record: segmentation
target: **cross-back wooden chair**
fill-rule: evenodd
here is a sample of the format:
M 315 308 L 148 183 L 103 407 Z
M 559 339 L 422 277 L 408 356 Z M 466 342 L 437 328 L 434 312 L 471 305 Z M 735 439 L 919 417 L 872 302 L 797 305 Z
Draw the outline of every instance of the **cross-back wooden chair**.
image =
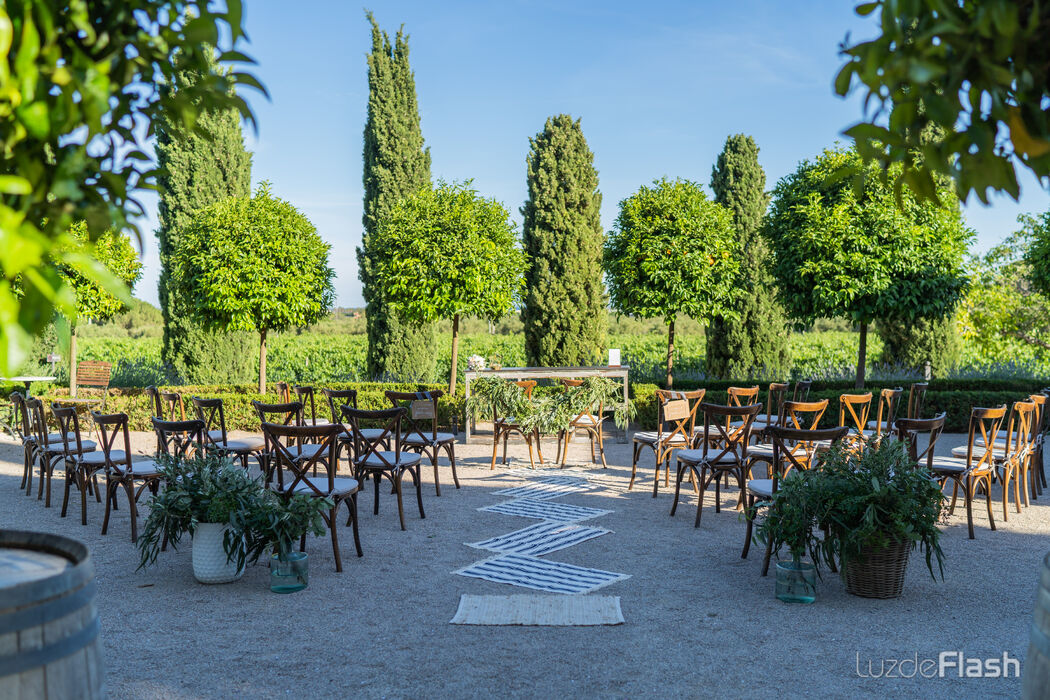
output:
M 336 518 L 340 506 L 345 503 L 348 510 L 348 525 L 352 525 L 353 536 L 358 557 L 363 556 L 359 535 L 356 498 L 360 483 L 352 477 L 336 477 L 338 440 L 343 430 L 341 425 L 330 423 L 306 426 L 265 423 L 261 426 L 266 441 L 274 447 L 274 460 L 278 463 L 276 491 L 286 499 L 296 495 L 330 499 L 333 505 L 329 511 L 321 514 L 329 530 L 337 572 L 343 572 L 338 537 L 338 524 Z M 289 445 L 315 444 L 319 449 L 307 454 L 289 447 Z M 305 551 L 305 534 L 300 540 L 300 551 Z
M 78 389 L 90 389 L 98 391 L 100 395 L 93 397 L 84 397 L 80 396 L 61 399 L 64 404 L 84 404 L 89 406 L 97 404 L 104 408 L 110 384 L 112 367 L 111 363 L 99 361 L 88 361 L 77 362 L 75 383 Z
M 767 392 L 767 399 L 765 403 L 766 410 L 764 414 L 755 417 L 753 435 L 760 440 L 764 440 L 764 428 L 778 423 L 781 410 L 786 399 L 787 393 L 790 388 L 790 383 L 770 383 Z
M 443 449 L 449 457 L 455 488 L 460 488 L 457 474 L 454 447 L 457 438 L 451 432 L 438 432 L 438 401 L 445 393 L 440 390 L 422 392 L 408 392 L 386 391 L 385 396 L 395 408 L 405 408 L 401 439 L 401 445 L 408 451 L 418 451 L 432 461 L 437 496 L 441 496 L 438 468 L 438 454 Z
M 295 385 L 293 388 L 296 400 L 303 404 L 303 425 L 327 425 L 334 422 L 322 417 L 320 419 L 317 414 L 314 387 L 303 385 Z
M 1047 395 L 1039 393 L 1030 395 L 1029 399 L 1036 404 L 1036 410 L 1032 422 L 1032 437 L 1031 441 L 1032 449 L 1030 462 L 1032 474 L 1033 498 L 1047 486 L 1044 465 L 1044 446 L 1048 420 L 1047 415 Z
M 23 472 L 20 489 L 31 489 L 31 483 L 33 475 L 33 468 L 36 464 L 38 448 L 33 432 L 28 410 L 26 406 L 26 399 L 20 392 L 12 392 L 9 396 L 18 430 L 20 434 L 23 451 Z
M 925 396 L 929 386 L 927 382 L 912 383 L 909 388 L 908 404 L 906 417 L 910 419 L 916 419 L 921 418 L 922 410 L 924 406 Z
M 880 391 L 877 408 L 876 419 L 867 423 L 867 429 L 864 434 L 868 437 L 873 436 L 877 439 L 885 435 L 893 435 L 893 427 L 897 417 L 901 398 L 904 392 L 902 386 L 893 389 L 885 388 Z
M 402 493 L 402 482 L 405 472 L 410 475 L 416 489 L 418 507 L 421 519 L 425 518 L 422 496 L 420 469 L 421 454 L 402 450 L 401 435 L 401 423 L 407 411 L 402 407 L 373 411 L 357 409 L 345 405 L 341 407 L 344 425 L 348 426 L 354 438 L 355 448 L 354 468 L 356 477 L 360 480 L 362 475 L 367 474 L 374 480 L 374 514 L 378 515 L 380 483 L 384 476 L 392 482 L 397 499 L 401 529 L 406 530 Z M 382 433 L 376 437 L 369 437 L 362 432 L 362 424 L 376 423 L 382 425 Z M 393 442 L 394 450 L 382 449 Z
M 800 429 L 782 425 L 771 427 L 768 431 L 773 448 L 772 467 L 768 478 L 748 480 L 746 486 L 746 505 L 745 512 L 747 524 L 742 558 L 747 558 L 753 535 L 753 528 L 758 506 L 765 505 L 775 507 L 779 481 L 793 469 L 806 470 L 814 467 L 814 461 L 818 452 L 815 445 L 823 443 L 834 445 L 838 443 L 847 435 L 848 429 L 844 426 L 821 429 Z M 767 539 L 762 575 L 767 575 L 772 552 L 772 539 Z
M 357 391 L 353 389 L 338 390 L 323 388 L 322 392 L 328 404 L 332 423 L 342 425 L 341 406 L 348 405 L 356 409 L 358 405 L 357 398 Z M 354 448 L 353 437 L 348 427 L 343 426 L 343 431 L 340 435 L 337 448 L 337 463 L 345 450 L 352 465 L 354 457 Z M 382 430 L 365 428 L 363 432 L 375 435 L 382 433 Z
M 529 450 L 530 467 L 535 467 L 533 444 L 534 440 L 541 466 L 544 464 L 541 447 L 539 430 L 535 429 L 525 432 L 515 416 L 499 416 L 497 407 L 493 406 L 493 450 L 490 469 L 494 469 L 499 445 L 501 438 L 503 443 L 503 453 L 502 464 L 507 464 L 507 447 L 509 436 L 514 433 L 518 433 L 525 441 Z M 537 385 L 537 381 L 529 380 L 513 382 L 524 391 L 527 399 L 531 401 L 533 391 Z
M 154 495 L 158 493 L 163 477 L 156 462 L 151 459 L 134 459 L 131 449 L 129 429 L 129 419 L 127 413 L 107 414 L 93 411 L 91 415 L 99 437 L 99 445 L 103 454 L 106 485 L 105 501 L 106 505 L 101 534 L 107 535 L 112 510 L 117 509 L 117 491 L 124 488 L 128 500 L 132 542 L 137 542 L 137 501 L 143 491 L 148 490 Z M 159 419 L 153 417 L 154 424 Z
M 795 383 L 795 385 L 792 396 L 792 401 L 799 402 L 808 402 L 812 381 L 808 380 L 800 380 Z
M 829 405 L 828 398 L 813 402 L 805 401 L 785 401 L 781 407 L 776 425 L 797 430 L 816 430 Z M 749 459 L 748 468 L 748 478 L 751 479 L 751 471 L 759 462 L 772 467 L 774 460 L 774 449 L 771 439 L 767 443 L 750 446 L 748 452 Z M 805 448 L 805 443 L 800 443 L 795 446 L 795 457 L 801 459 Z M 830 442 L 817 444 L 830 448 Z M 812 455 L 806 454 L 805 459 L 809 459 Z
M 555 460 L 564 468 L 570 441 L 582 430 L 589 438 L 592 463 L 597 463 L 599 456 L 603 468 L 608 468 L 604 452 L 603 430 L 604 414 L 604 403 L 600 401 L 595 404 L 584 408 L 569 424 L 567 428 L 561 431 L 558 436 L 558 455 Z M 583 380 L 564 378 L 559 381 L 567 392 L 583 384 Z M 597 457 L 595 450 L 597 444 Z
M 303 407 L 300 402 L 294 401 L 272 404 L 253 400 L 252 405 L 259 417 L 260 423 L 269 423 L 288 426 L 303 426 Z M 279 465 L 273 461 L 275 447 L 264 432 L 264 448 L 260 458 L 267 485 L 271 482 L 275 475 L 273 470 Z M 294 446 L 300 453 L 311 454 L 317 449 L 317 445 L 303 444 L 298 444 Z
M 186 459 L 194 457 L 204 450 L 207 440 L 204 421 L 198 419 L 178 420 L 173 421 L 161 420 L 154 417 L 151 421 L 161 448 L 159 456 L 164 456 L 176 459 Z
M 996 471 L 996 477 L 1003 483 L 1003 520 L 1008 520 L 1009 485 L 1013 484 L 1016 509 L 1019 514 L 1021 507 L 1021 495 L 1020 491 L 1023 485 L 1025 507 L 1029 505 L 1029 492 L 1028 475 L 1031 458 L 1032 425 L 1037 407 L 1032 401 L 1019 401 L 1014 403 L 1006 418 L 1007 428 L 1003 439 L 996 439 L 993 446 L 993 459 Z M 952 456 L 958 458 L 966 457 L 966 450 L 963 445 L 952 450 Z M 976 438 L 978 446 L 984 446 L 983 435 Z
M 748 459 L 747 455 L 750 436 L 755 419 L 762 410 L 762 404 L 751 404 L 740 406 L 729 406 L 701 403 L 699 407 L 704 416 L 704 422 L 701 447 L 676 451 L 677 468 L 675 493 L 670 515 L 675 516 L 683 478 L 687 470 L 697 481 L 699 490 L 696 516 L 694 527 L 699 527 L 706 489 L 712 481 L 715 486 L 715 510 L 720 513 L 720 479 L 724 476 L 732 476 L 736 478 L 740 491 L 739 505 L 743 504 Z
M 60 516 L 66 518 L 71 487 L 74 483 L 80 492 L 81 502 L 82 525 L 87 525 L 87 494 L 93 490 L 97 502 L 101 502 L 97 479 L 97 471 L 105 469 L 104 454 L 98 451 L 94 442 L 84 440 L 81 435 L 79 416 L 75 407 L 65 407 L 57 403 L 52 403 L 52 411 L 56 420 L 63 447 L 64 477 L 64 494 Z
M 207 449 L 240 461 L 245 470 L 249 469 L 248 458 L 254 456 L 261 466 L 261 455 L 265 448 L 265 438 L 261 435 L 255 435 L 234 439 L 229 438 L 225 421 L 224 404 L 221 398 L 210 399 L 194 396 L 191 400 L 196 417 L 205 423 L 205 437 Z
M 656 431 L 640 431 L 633 435 L 632 475 L 627 490 L 632 488 L 636 475 L 638 462 L 642 449 L 647 448 L 653 450 L 655 462 L 653 497 L 657 496 L 661 465 L 665 471 L 665 486 L 669 486 L 669 476 L 671 456 L 675 450 L 691 448 L 693 442 L 697 411 L 706 393 L 705 388 L 686 392 L 666 390 L 655 390 L 658 407 L 657 426 Z
M 858 441 L 863 440 L 873 397 L 870 392 L 862 394 L 841 394 L 839 401 L 839 426 L 845 426 L 849 428 L 847 439 Z
M 969 421 L 967 442 L 964 457 L 935 456 L 932 462 L 933 473 L 943 487 L 949 479 L 953 484 L 953 493 L 949 513 L 954 513 L 959 489 L 963 490 L 967 514 L 969 538 L 974 539 L 972 504 L 978 485 L 984 487 L 990 530 L 996 530 L 992 512 L 991 497 L 992 478 L 995 473 L 995 462 L 993 446 L 1006 415 L 1006 405 L 995 408 L 973 408 Z
M 42 400 L 38 398 L 25 399 L 25 405 L 30 424 L 30 429 L 35 445 L 36 462 L 39 469 L 38 480 L 37 500 L 44 500 L 46 509 L 51 506 L 52 480 L 55 467 L 64 462 L 66 453 L 65 441 L 67 436 L 61 432 L 51 432 Z M 82 440 L 83 451 L 91 451 L 97 448 L 93 440 Z M 31 475 L 26 485 L 27 495 L 32 491 Z
M 946 421 L 946 413 L 942 412 L 933 418 L 927 419 L 918 419 L 898 418 L 894 425 L 894 430 L 897 437 L 906 447 L 910 459 L 916 468 L 923 468 L 932 475 L 935 456 L 935 446 L 944 428 Z
M 727 405 L 738 407 L 748 405 L 754 404 L 758 402 L 759 386 L 755 385 L 751 387 L 729 387 L 727 390 Z
M 275 389 L 278 396 L 278 403 L 283 403 L 287 404 L 292 402 L 291 393 L 291 385 L 287 382 L 279 381 L 275 383 Z

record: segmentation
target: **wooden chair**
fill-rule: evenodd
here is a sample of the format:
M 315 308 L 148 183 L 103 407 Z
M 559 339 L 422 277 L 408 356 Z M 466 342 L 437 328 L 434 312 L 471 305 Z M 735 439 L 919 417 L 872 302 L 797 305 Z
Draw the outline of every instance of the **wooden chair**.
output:
M 766 413 L 755 417 L 753 436 L 764 441 L 764 431 L 766 427 L 777 424 L 790 384 L 786 383 L 770 383 L 767 392 Z
M 993 446 L 1006 414 L 1006 405 L 995 408 L 973 408 L 969 421 L 965 457 L 934 457 L 929 466 L 943 488 L 948 480 L 953 481 L 953 493 L 949 513 L 954 513 L 959 487 L 963 489 L 967 514 L 969 538 L 974 539 L 972 504 L 978 484 L 982 486 L 985 492 L 990 529 L 995 530 L 991 501 L 992 478 L 995 472 L 995 462 Z
M 357 391 L 353 389 L 339 390 L 325 388 L 321 390 L 328 403 L 332 424 L 341 424 L 341 405 L 347 405 L 354 409 L 358 408 Z M 354 458 L 354 448 L 353 437 L 348 428 L 343 425 L 343 431 L 338 439 L 337 452 L 337 462 L 341 459 L 344 449 L 346 452 L 351 464 Z M 380 435 L 383 431 L 379 429 L 363 428 L 363 432 L 373 437 Z M 389 445 L 385 445 L 388 450 Z
M 901 398 L 904 390 L 901 386 L 893 389 L 881 389 L 879 397 L 876 420 L 867 422 L 867 429 L 864 433 L 866 437 L 872 437 L 879 438 L 883 435 L 892 435 L 894 424 L 896 420 Z
M 782 407 L 776 424 L 780 426 L 800 430 L 818 430 L 820 422 L 829 405 L 828 398 L 813 402 L 808 402 L 785 401 Z M 774 463 L 774 448 L 771 440 L 763 444 L 751 445 L 748 450 L 749 461 L 748 466 L 748 479 L 751 479 L 751 470 L 759 463 L 763 463 L 771 468 Z M 803 458 L 797 454 L 795 458 Z M 830 441 L 825 446 L 830 447 Z
M 914 383 L 910 385 L 907 412 L 906 417 L 910 419 L 916 419 L 921 418 L 922 410 L 924 405 L 925 397 L 929 384 L 921 381 L 921 383 Z
M 418 507 L 421 519 L 425 518 L 422 496 L 420 469 L 421 454 L 402 450 L 401 435 L 401 423 L 408 411 L 401 407 L 375 411 L 354 409 L 344 405 L 342 409 L 343 424 L 349 426 L 355 442 L 355 458 L 353 463 L 356 477 L 359 481 L 363 474 L 369 474 L 374 482 L 374 514 L 378 515 L 380 483 L 384 476 L 392 482 L 397 499 L 401 529 L 406 530 L 402 493 L 402 482 L 405 472 L 410 475 L 416 488 Z M 379 437 L 369 438 L 362 431 L 362 422 L 377 422 L 385 426 Z M 393 440 L 394 450 L 379 449 Z
M 78 391 L 82 388 L 88 388 L 100 391 L 100 396 L 94 398 L 84 397 L 77 397 L 63 398 L 62 403 L 100 404 L 104 409 L 110 383 L 112 367 L 111 363 L 98 361 L 82 361 L 77 364 L 76 371 L 75 384 Z
M 279 399 L 278 403 L 283 403 L 287 404 L 292 402 L 290 388 L 290 384 L 287 382 L 280 381 L 275 383 L 275 388 Z
M 261 427 L 267 443 L 274 447 L 274 458 L 278 465 L 275 490 L 286 498 L 301 494 L 316 498 L 326 498 L 332 501 L 332 508 L 322 516 L 330 532 L 337 573 L 342 571 L 341 554 L 338 540 L 336 515 L 340 506 L 345 503 L 349 512 L 347 525 L 351 525 L 358 557 L 363 556 L 359 535 L 356 500 L 360 482 L 353 478 L 336 476 L 338 438 L 342 431 L 342 425 L 329 423 L 305 426 L 263 423 Z M 308 455 L 295 448 L 306 443 L 315 445 L 319 448 Z M 305 551 L 305 534 L 300 540 L 300 551 Z M 319 467 L 323 468 L 323 476 L 317 477 Z
M 91 414 L 99 436 L 99 441 L 103 456 L 106 479 L 105 511 L 101 534 L 106 536 L 112 510 L 117 508 L 117 490 L 124 488 L 128 500 L 132 542 L 137 542 L 137 502 L 143 491 L 148 490 L 154 495 L 158 493 L 163 477 L 158 464 L 152 459 L 134 459 L 130 442 L 128 414 L 122 413 L 104 415 L 96 410 Z M 154 416 L 152 420 L 155 427 L 159 421 Z M 121 441 L 118 446 L 118 437 Z
M 670 514 L 674 517 L 679 499 L 682 480 L 687 470 L 697 479 L 699 491 L 696 517 L 694 527 L 699 527 L 706 488 L 713 481 L 715 485 L 715 510 L 720 513 L 720 479 L 724 476 L 735 476 L 740 489 L 740 505 L 742 505 L 746 478 L 748 444 L 755 419 L 761 411 L 762 404 L 752 404 L 740 406 L 729 406 L 701 403 L 699 407 L 704 415 L 704 426 L 700 448 L 679 450 L 676 454 L 677 469 L 675 494 Z M 712 426 L 717 432 L 716 436 L 712 431 Z
M 746 487 L 746 503 L 745 514 L 747 523 L 744 546 L 741 557 L 747 559 L 753 535 L 754 519 L 757 515 L 757 507 L 764 504 L 775 507 L 779 481 L 792 469 L 809 469 L 813 467 L 818 454 L 817 445 L 822 443 L 832 445 L 837 444 L 846 436 L 848 429 L 844 426 L 822 429 L 798 429 L 783 425 L 771 427 L 768 432 L 773 446 L 773 458 L 769 478 L 763 479 L 748 479 Z M 762 576 L 767 575 L 772 552 L 772 540 L 768 539 L 766 545 Z
M 930 419 L 917 419 L 899 418 L 894 424 L 895 431 L 898 438 L 906 446 L 910 458 L 916 468 L 924 468 L 932 475 L 934 471 L 935 447 L 938 439 L 946 423 L 946 413 L 943 412 Z M 920 450 L 922 434 L 926 436 L 924 446 Z
M 296 401 L 273 404 L 263 403 L 253 399 L 252 405 L 259 417 L 260 423 L 270 423 L 288 426 L 303 426 L 303 405 Z M 268 485 L 275 476 L 274 469 L 279 467 L 279 463 L 273 461 L 275 448 L 266 437 L 264 432 L 264 448 L 261 454 L 261 465 Z M 301 444 L 295 447 L 304 455 L 311 455 L 319 448 L 315 445 Z
M 405 408 L 401 440 L 401 445 L 407 451 L 417 451 L 431 459 L 434 472 L 436 495 L 441 496 L 438 468 L 438 455 L 442 449 L 446 452 L 450 461 L 453 478 L 456 488 L 460 488 L 456 467 L 454 446 L 457 438 L 451 432 L 438 432 L 438 401 L 445 393 L 439 389 L 425 392 L 406 392 L 386 391 L 385 395 L 394 408 Z
M 263 435 L 253 435 L 243 438 L 229 439 L 226 426 L 223 400 L 219 398 L 209 399 L 193 396 L 191 400 L 197 419 L 205 422 L 205 431 L 206 449 L 239 460 L 246 471 L 249 467 L 248 462 L 249 457 L 255 457 L 261 466 L 261 456 L 266 444 Z
M 539 429 L 534 429 L 526 433 L 518 422 L 516 417 L 510 416 L 499 417 L 497 413 L 497 408 L 493 406 L 493 450 L 490 469 L 494 469 L 500 440 L 503 440 L 503 455 L 502 464 L 507 464 L 507 445 L 510 434 L 517 433 L 522 436 L 528 446 L 530 463 L 530 467 L 535 468 L 533 444 L 534 439 L 539 458 L 540 464 L 544 464 L 540 442 Z M 531 400 L 532 393 L 537 384 L 534 380 L 524 380 L 515 382 L 525 393 L 527 399 Z
M 20 434 L 23 451 L 23 472 L 20 489 L 31 489 L 31 482 L 33 474 L 33 468 L 36 462 L 38 448 L 33 433 L 31 423 L 24 396 L 18 392 L 14 392 L 9 395 L 9 399 L 12 404 L 13 422 L 17 422 L 17 429 Z
M 759 386 L 756 385 L 751 387 L 729 387 L 727 390 L 727 405 L 738 407 L 758 403 Z
M 812 384 L 812 381 L 808 380 L 797 381 L 793 390 L 792 401 L 799 402 L 808 402 L 808 400 Z
M 1005 441 L 992 441 L 992 460 L 996 475 L 1003 485 L 1003 520 L 1008 521 L 1008 506 L 1010 485 L 1013 484 L 1016 512 L 1021 513 L 1021 493 L 1023 484 L 1024 505 L 1029 506 L 1028 491 L 1028 468 L 1031 454 L 1030 443 L 1032 433 L 1031 426 L 1036 408 L 1032 401 L 1019 401 L 1014 403 L 1008 417 Z M 968 453 L 966 447 L 955 447 L 951 453 L 954 458 L 965 458 Z M 975 439 L 979 447 L 987 447 L 983 435 Z
M 303 424 L 316 426 L 319 425 L 328 425 L 334 422 L 317 416 L 314 387 L 310 386 L 297 385 L 292 388 L 296 396 L 296 400 L 303 404 L 304 410 Z
M 638 460 L 643 448 L 651 449 L 654 453 L 655 465 L 653 497 L 657 496 L 660 471 L 662 465 L 665 469 L 665 486 L 669 486 L 670 459 L 673 451 L 692 447 L 697 411 L 705 394 L 705 389 L 683 392 L 657 389 L 655 393 L 658 404 L 657 430 L 636 432 L 633 436 L 632 475 L 629 483 L 628 490 L 632 488 L 636 476 Z
M 146 393 L 151 405 L 151 416 L 162 421 L 183 421 L 187 419 L 183 397 L 177 392 L 160 391 L 154 386 L 146 387 Z M 163 446 L 158 442 L 155 455 L 163 455 Z M 214 439 L 222 436 L 217 430 L 213 435 L 208 436 Z
M 603 430 L 604 414 L 604 404 L 599 401 L 596 406 L 596 413 L 594 405 L 586 407 L 581 413 L 572 420 L 567 428 L 561 431 L 558 436 L 558 455 L 555 460 L 564 468 L 570 441 L 582 430 L 589 438 L 592 463 L 598 462 L 595 452 L 595 447 L 597 443 L 599 457 L 603 468 L 608 468 L 604 452 Z M 567 379 L 560 379 L 563 386 L 567 392 L 583 384 L 583 380 Z
M 1048 422 L 1047 415 L 1047 403 L 1048 399 L 1046 394 L 1040 393 L 1030 395 L 1029 399 L 1036 404 L 1036 412 L 1032 422 L 1032 454 L 1031 459 L 1033 475 L 1032 481 L 1034 498 L 1037 493 L 1042 493 L 1043 488 L 1047 486 L 1044 465 L 1044 445 Z
M 64 462 L 66 453 L 65 448 L 65 433 L 51 433 L 48 425 L 43 402 L 37 398 L 25 399 L 25 407 L 29 416 L 31 434 L 35 445 L 36 462 L 39 469 L 39 475 L 37 500 L 45 499 L 45 508 L 50 508 L 52 490 L 51 486 L 54 469 L 59 464 Z M 96 442 L 89 440 L 82 440 L 82 446 L 85 451 L 96 450 Z M 27 482 L 27 495 L 31 492 L 32 482 L 31 475 Z M 43 494 L 46 489 L 46 500 Z
M 64 495 L 60 516 L 66 518 L 71 486 L 75 483 L 81 495 L 82 526 L 87 524 L 87 493 L 93 490 L 97 501 L 101 502 L 97 479 L 97 472 L 105 469 L 104 454 L 95 449 L 95 443 L 82 438 L 78 414 L 76 407 L 64 407 L 55 402 L 51 407 L 58 426 L 63 448 L 64 476 Z
M 868 417 L 873 396 L 870 392 L 863 394 L 841 394 L 839 402 L 839 414 L 838 425 L 848 427 L 849 431 L 847 438 L 857 441 L 863 440 L 865 428 L 868 422 Z

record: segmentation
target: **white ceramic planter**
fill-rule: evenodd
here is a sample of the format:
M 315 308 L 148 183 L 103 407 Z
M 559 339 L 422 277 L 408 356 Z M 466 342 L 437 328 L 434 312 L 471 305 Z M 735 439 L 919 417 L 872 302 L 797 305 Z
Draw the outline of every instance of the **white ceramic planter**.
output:
M 192 561 L 194 576 L 200 583 L 213 584 L 227 583 L 240 579 L 244 572 L 244 568 L 238 569 L 235 561 L 227 562 L 227 554 L 224 548 L 224 537 L 228 525 L 217 523 L 199 523 L 194 530 L 192 541 Z

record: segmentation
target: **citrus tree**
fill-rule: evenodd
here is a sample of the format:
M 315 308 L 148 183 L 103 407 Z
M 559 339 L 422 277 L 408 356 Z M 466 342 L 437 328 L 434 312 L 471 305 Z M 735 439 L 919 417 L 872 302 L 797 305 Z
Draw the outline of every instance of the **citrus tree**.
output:
M 77 316 L 75 292 L 59 269 L 72 268 L 124 301 L 131 299 L 125 286 L 70 236 L 71 226 L 83 220 L 87 237 L 93 241 L 109 230 L 135 230 L 131 219 L 145 212 L 135 196 L 155 183 L 156 169 L 143 147 L 161 113 L 173 114 L 191 127 L 202 109 L 234 108 L 250 119 L 251 113 L 235 85 L 262 87 L 250 74 L 235 71 L 228 74 L 207 63 L 213 46 L 222 46 L 218 59 L 225 63 L 250 61 L 234 49 L 243 37 L 241 0 L 218 4 L 196 0 L 93 0 L 89 2 L 54 3 L 37 0 L 8 0 L 0 5 L 0 141 L 3 151 L 0 174 L 0 375 L 17 367 L 36 334 L 50 322 L 56 307 L 69 317 Z M 191 90 L 168 96 L 158 88 L 173 79 L 175 58 L 200 69 L 203 79 Z
M 312 223 L 291 204 L 271 195 L 269 183 L 260 183 L 253 197 L 231 197 L 201 210 L 180 234 L 184 244 L 173 252 L 170 286 L 187 300 L 189 310 L 202 324 L 215 329 L 253 331 L 259 334 L 259 393 L 266 392 L 267 333 L 314 323 L 324 317 L 332 306 L 334 272 L 328 263 L 330 246 L 321 239 Z
M 618 218 L 605 243 L 603 261 L 612 306 L 617 312 L 644 318 L 663 318 L 668 328 L 666 367 L 666 386 L 672 387 L 675 319 L 679 315 L 687 315 L 700 322 L 710 321 L 714 317 L 735 319 L 732 302 L 738 292 L 735 287 L 738 272 L 735 231 L 731 214 L 726 208 L 708 199 L 698 184 L 689 181 L 660 179 L 620 202 Z
M 384 298 L 401 318 L 412 323 L 431 323 L 440 319 L 452 319 L 452 350 L 448 392 L 454 395 L 456 387 L 460 318 L 469 316 L 498 321 L 519 303 L 524 284 L 525 260 L 515 228 L 505 207 L 496 200 L 483 198 L 468 183 L 461 184 L 440 182 L 434 187 L 425 187 L 395 204 L 380 219 L 370 239 L 374 277 L 382 281 Z
M 962 263 L 972 232 L 965 226 L 951 185 L 942 180 L 937 200 L 919 201 L 909 189 L 902 190 L 899 202 L 892 189 L 876 177 L 864 177 L 860 190 L 840 173 L 862 167 L 859 155 L 852 149 L 826 150 L 812 161 L 803 161 L 795 172 L 781 179 L 775 189 L 765 232 L 775 255 L 774 271 L 782 305 L 797 322 L 808 323 L 818 318 L 842 317 L 860 326 L 856 383 L 857 389 L 864 386 L 868 326 L 877 319 L 911 320 L 944 318 L 954 310 L 968 283 Z

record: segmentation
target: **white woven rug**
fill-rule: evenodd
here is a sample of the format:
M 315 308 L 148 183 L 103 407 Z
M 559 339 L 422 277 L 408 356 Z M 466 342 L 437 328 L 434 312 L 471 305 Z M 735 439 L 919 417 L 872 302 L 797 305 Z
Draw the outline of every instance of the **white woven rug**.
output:
M 458 610 L 450 623 L 467 625 L 573 626 L 619 625 L 625 622 L 620 607 L 620 597 L 614 596 L 506 595 L 461 595 Z
M 475 543 L 467 543 L 469 547 L 507 553 L 515 553 L 538 556 L 562 549 L 611 532 L 606 529 L 567 523 L 543 522 L 517 531 Z
M 549 500 L 569 494 L 588 491 L 592 488 L 584 482 L 567 484 L 563 483 L 536 482 L 527 485 L 509 488 L 493 492 L 493 494 L 510 498 L 527 498 L 535 500 Z
M 532 556 L 510 553 L 477 562 L 453 572 L 455 574 L 554 593 L 575 594 L 587 593 L 630 577 L 629 575 L 546 560 Z
M 547 500 L 517 499 L 479 508 L 479 511 L 490 512 L 564 523 L 586 520 L 607 514 L 613 511 L 554 502 Z

